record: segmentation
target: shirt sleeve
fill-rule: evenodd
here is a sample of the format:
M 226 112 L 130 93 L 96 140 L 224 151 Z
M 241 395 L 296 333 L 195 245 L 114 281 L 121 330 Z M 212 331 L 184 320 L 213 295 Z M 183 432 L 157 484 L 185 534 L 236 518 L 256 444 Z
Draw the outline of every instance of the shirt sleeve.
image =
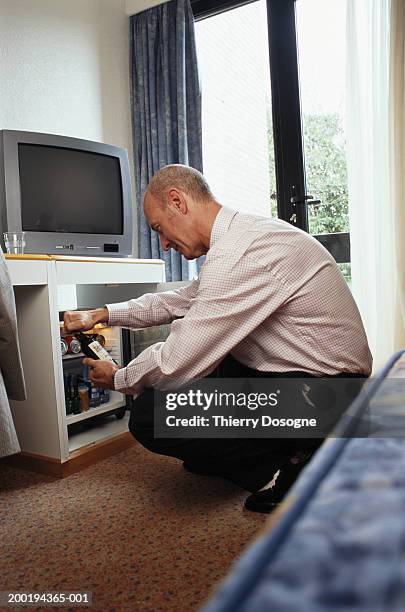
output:
M 164 343 L 157 343 L 147 348 L 124 368 L 120 369 L 115 376 L 115 385 L 116 389 L 136 394 L 140 393 L 143 387 L 155 387 L 161 389 L 173 389 L 209 374 L 224 357 L 279 307 L 289 296 L 281 280 L 274 278 L 262 264 L 246 256 L 230 267 L 224 256 L 217 256 L 214 261 L 206 262 L 202 268 L 198 290 L 183 318 L 172 322 L 170 335 Z
M 110 325 L 126 327 L 136 329 L 170 323 L 174 320 L 185 315 L 198 290 L 198 278 L 186 286 L 182 287 L 178 289 L 165 292 L 145 294 L 139 298 L 120 303 L 110 304 L 106 305 L 109 314 L 108 323 Z

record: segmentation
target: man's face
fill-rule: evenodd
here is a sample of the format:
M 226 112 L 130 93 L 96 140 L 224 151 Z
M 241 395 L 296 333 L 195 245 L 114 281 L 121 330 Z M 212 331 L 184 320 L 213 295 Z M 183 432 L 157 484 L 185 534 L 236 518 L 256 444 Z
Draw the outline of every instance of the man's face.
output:
M 168 201 L 167 205 L 162 205 L 162 203 L 149 193 L 147 192 L 144 199 L 144 208 L 145 216 L 152 229 L 158 233 L 162 248 L 166 251 L 172 248 L 182 254 L 185 258 L 190 260 L 196 258 L 202 254 L 198 239 L 190 225 L 188 216 L 176 202 Z

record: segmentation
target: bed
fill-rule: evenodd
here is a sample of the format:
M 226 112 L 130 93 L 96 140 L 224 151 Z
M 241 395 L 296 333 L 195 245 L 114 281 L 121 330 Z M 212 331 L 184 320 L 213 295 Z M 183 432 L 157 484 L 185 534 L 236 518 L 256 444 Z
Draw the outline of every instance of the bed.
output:
M 237 562 L 224 582 L 204 608 L 204 612 L 224 612 L 303 611 L 307 612 L 347 610 L 367 612 L 405 610 L 405 350 L 393 356 L 376 378 L 369 380 L 339 422 L 332 435 L 328 438 L 302 473 L 285 500 L 271 517 L 265 531 Z

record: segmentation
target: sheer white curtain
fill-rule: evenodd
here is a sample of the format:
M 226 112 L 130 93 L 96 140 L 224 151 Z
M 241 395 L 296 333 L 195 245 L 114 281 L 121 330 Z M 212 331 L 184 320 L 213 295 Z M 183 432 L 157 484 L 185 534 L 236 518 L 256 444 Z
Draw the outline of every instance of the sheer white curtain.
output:
M 405 344 L 403 325 L 398 306 L 400 236 L 396 234 L 398 199 L 402 196 L 401 206 L 403 215 L 403 185 L 396 195 L 394 178 L 400 170 L 394 162 L 392 131 L 394 92 L 390 67 L 392 63 L 392 44 L 390 11 L 397 3 L 399 12 L 405 10 L 400 7 L 404 0 L 348 0 L 347 27 L 347 150 L 352 273 L 353 293 L 362 315 L 374 360 L 374 370 L 378 369 L 395 350 Z M 402 96 L 402 136 L 400 140 L 403 146 L 404 99 Z M 397 68 L 398 74 L 402 70 L 402 93 L 404 84 L 404 63 Z M 404 157 L 402 153 L 402 176 L 404 173 Z
M 390 55 L 390 104 L 389 109 L 390 113 L 391 153 L 391 171 L 393 210 L 396 231 L 395 238 L 395 252 L 397 275 L 397 286 L 394 317 L 395 348 L 405 348 L 405 5 L 403 0 L 391 0 Z

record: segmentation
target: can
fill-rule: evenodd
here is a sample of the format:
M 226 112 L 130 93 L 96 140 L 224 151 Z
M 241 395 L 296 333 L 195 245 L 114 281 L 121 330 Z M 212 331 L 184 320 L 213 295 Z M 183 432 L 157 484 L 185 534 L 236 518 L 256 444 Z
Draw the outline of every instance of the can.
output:
M 66 355 L 68 351 L 68 345 L 65 339 L 61 338 L 61 352 L 62 356 Z
M 91 408 L 100 406 L 101 400 L 100 402 L 100 398 L 99 389 L 92 383 L 90 384 L 89 395 L 89 407 Z
M 110 394 L 108 389 L 104 389 L 100 388 L 99 391 L 100 399 L 100 403 L 103 404 L 108 403 L 110 399 Z
M 79 340 L 74 336 L 70 335 L 65 337 L 65 340 L 68 346 L 68 352 L 72 354 L 77 354 L 81 352 L 81 345 Z
M 70 342 L 69 348 L 71 353 L 73 354 L 77 354 L 81 352 L 81 345 L 79 340 L 75 337 L 74 336 Z

